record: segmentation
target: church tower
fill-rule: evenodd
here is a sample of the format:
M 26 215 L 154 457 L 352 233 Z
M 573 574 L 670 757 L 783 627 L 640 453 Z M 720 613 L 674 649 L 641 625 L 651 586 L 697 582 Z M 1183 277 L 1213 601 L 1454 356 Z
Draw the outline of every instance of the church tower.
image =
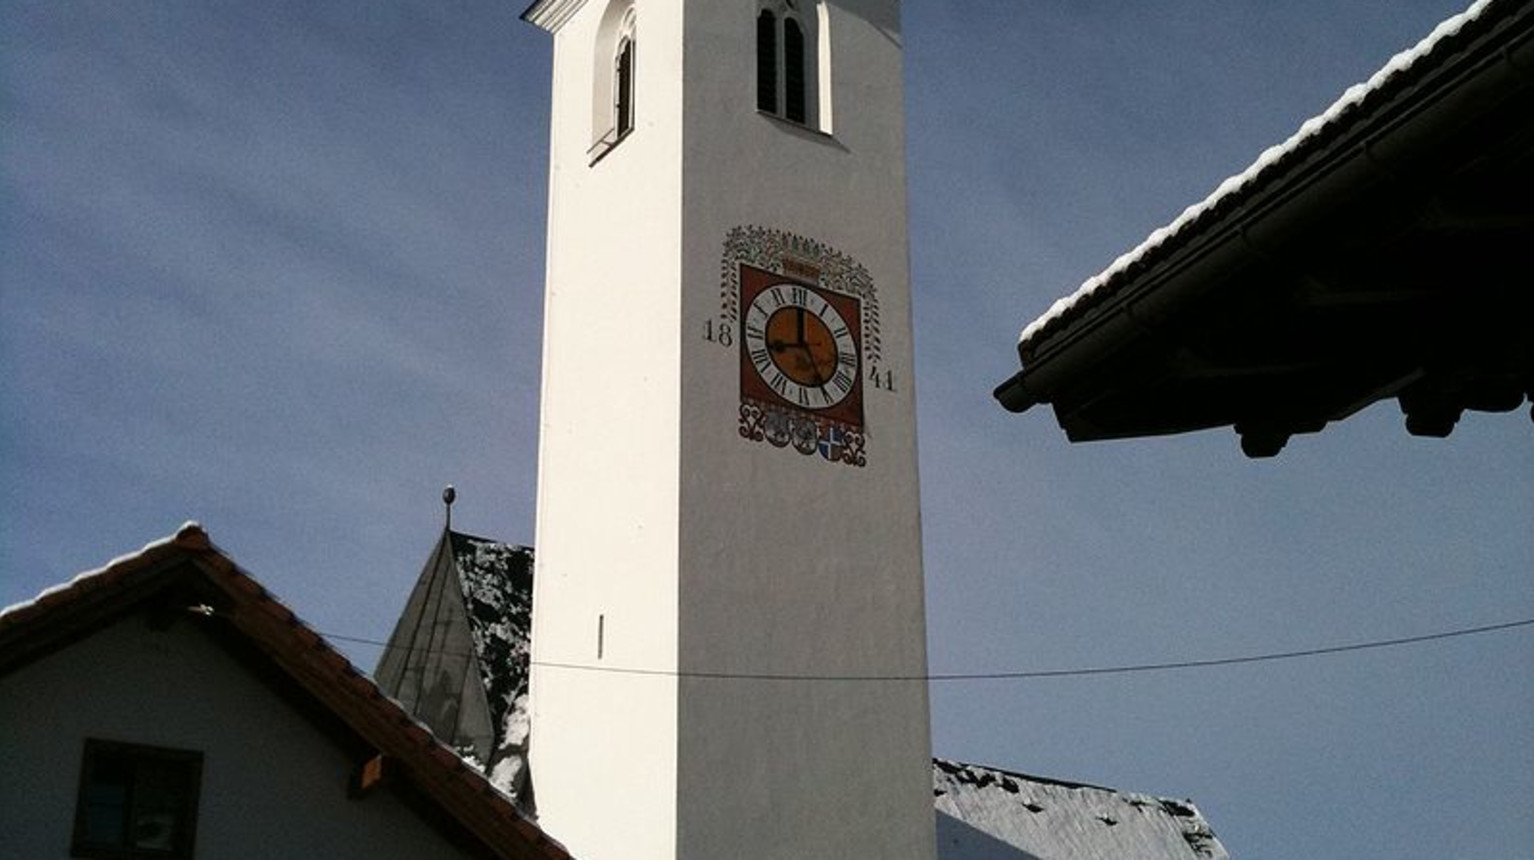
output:
M 897 0 L 537 0 L 523 17 L 554 34 L 550 187 L 533 642 L 531 772 L 541 826 L 585 860 L 932 858 L 934 839 L 907 246 L 901 36 Z

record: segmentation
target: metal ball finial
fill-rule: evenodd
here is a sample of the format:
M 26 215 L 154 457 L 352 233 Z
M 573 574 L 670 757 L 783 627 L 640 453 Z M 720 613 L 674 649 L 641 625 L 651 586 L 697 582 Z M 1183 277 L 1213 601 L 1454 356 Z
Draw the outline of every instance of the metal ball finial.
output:
M 442 498 L 444 503 L 450 507 L 454 502 L 456 498 L 456 491 L 453 485 L 449 484 L 442 490 Z

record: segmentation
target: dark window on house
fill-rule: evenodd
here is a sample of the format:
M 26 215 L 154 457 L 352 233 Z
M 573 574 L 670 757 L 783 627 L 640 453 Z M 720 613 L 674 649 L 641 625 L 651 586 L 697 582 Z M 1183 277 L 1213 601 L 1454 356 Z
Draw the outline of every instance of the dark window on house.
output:
M 616 57 L 615 82 L 616 91 L 615 98 L 616 121 L 615 125 L 616 135 L 620 139 L 631 131 L 634 125 L 633 73 L 635 48 L 633 39 L 625 38 L 621 43 Z
M 70 855 L 88 858 L 191 858 L 192 854 L 202 759 L 202 753 L 88 739 L 85 746 Z
M 784 116 L 788 119 L 802 124 L 806 121 L 805 41 L 803 32 L 798 21 L 793 18 L 784 18 L 784 95 L 785 105 Z
M 778 84 L 777 61 L 777 18 L 770 10 L 761 10 L 757 22 L 757 106 L 759 110 L 774 113 L 778 111 L 777 90 Z

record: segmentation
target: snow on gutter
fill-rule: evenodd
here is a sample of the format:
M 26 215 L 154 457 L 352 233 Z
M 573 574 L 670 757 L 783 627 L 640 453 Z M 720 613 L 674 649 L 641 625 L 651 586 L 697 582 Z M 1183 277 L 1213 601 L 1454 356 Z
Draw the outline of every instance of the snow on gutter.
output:
M 1478 0 L 1467 10 L 1440 23 L 1432 33 L 1415 46 L 1397 54 L 1367 81 L 1349 88 L 1323 113 L 1308 120 L 1287 140 L 1266 150 L 1245 170 L 1226 179 L 1205 199 L 1187 208 L 1171 223 L 1153 232 L 1135 248 L 1117 258 L 1109 267 L 1086 281 L 1071 294 L 1055 302 L 1048 311 L 1025 327 L 1019 336 L 1019 350 L 1025 353 L 1038 346 L 1044 333 L 1069 319 L 1078 307 L 1082 307 L 1122 279 L 1126 273 L 1142 264 L 1159 249 L 1196 232 L 1188 227 L 1239 193 L 1269 178 L 1276 164 L 1286 159 L 1319 133 L 1330 128 L 1372 94 L 1383 89 L 1387 81 L 1411 67 L 1434 50 L 1442 41 L 1456 34 L 1468 23 L 1477 19 L 1496 0 Z

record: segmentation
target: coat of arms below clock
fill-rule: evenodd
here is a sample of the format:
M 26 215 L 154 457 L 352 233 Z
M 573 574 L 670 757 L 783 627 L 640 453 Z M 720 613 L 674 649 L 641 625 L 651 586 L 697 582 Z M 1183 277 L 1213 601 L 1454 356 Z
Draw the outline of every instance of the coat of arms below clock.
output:
M 805 455 L 817 454 L 830 461 L 859 466 L 865 465 L 862 366 L 862 310 L 859 298 L 826 289 L 807 280 L 742 264 L 739 269 L 740 436 L 753 441 L 765 441 L 778 448 L 791 447 Z

